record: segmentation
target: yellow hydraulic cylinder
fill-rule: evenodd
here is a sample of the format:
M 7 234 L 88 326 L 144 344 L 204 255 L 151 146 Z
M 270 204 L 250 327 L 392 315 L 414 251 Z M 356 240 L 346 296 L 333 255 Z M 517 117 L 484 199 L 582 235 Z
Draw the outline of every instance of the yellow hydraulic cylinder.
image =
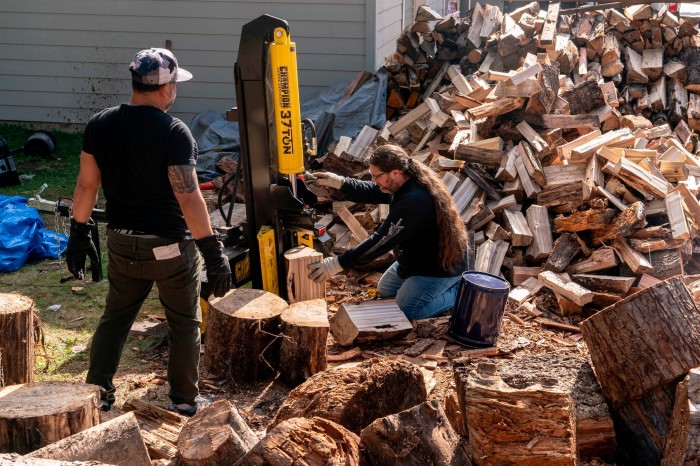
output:
M 304 161 L 301 118 L 296 51 L 296 44 L 290 41 L 290 37 L 284 28 L 275 28 L 274 33 L 274 40 L 269 47 L 277 140 L 278 166 L 278 172 L 287 175 L 291 175 L 304 172 Z
M 275 232 L 270 226 L 262 226 L 257 235 L 261 266 L 263 290 L 279 295 L 278 271 L 277 266 L 277 258 L 275 240 Z

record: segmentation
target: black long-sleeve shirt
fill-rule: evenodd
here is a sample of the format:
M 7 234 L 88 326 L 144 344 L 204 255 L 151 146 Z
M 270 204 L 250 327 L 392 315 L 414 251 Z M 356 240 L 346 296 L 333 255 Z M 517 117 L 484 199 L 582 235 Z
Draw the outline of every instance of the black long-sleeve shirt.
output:
M 427 190 L 412 179 L 407 180 L 402 187 L 392 195 L 381 191 L 378 185 L 372 182 L 346 178 L 340 191 L 354 202 L 373 204 L 389 204 L 389 213 L 387 218 L 371 236 L 361 243 L 338 257 L 340 265 L 344 268 L 351 268 L 358 265 L 364 265 L 392 250 L 397 257 L 399 277 L 406 278 L 413 276 L 428 276 L 443 277 L 456 275 L 441 268 L 439 258 L 439 237 L 434 200 Z

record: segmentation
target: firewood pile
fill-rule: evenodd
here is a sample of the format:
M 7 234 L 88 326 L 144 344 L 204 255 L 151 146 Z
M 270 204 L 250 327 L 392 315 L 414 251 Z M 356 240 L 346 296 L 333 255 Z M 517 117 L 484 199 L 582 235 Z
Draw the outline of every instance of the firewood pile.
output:
M 419 9 L 415 22 L 397 41 L 397 52 L 386 60 L 391 77 L 387 101 L 388 123 L 380 130 L 365 127 L 354 141 L 344 137 L 316 164 L 321 169 L 367 179 L 365 150 L 373 144 L 388 142 L 398 144 L 434 169 L 448 187 L 474 240 L 473 270 L 505 275 L 512 283 L 511 302 L 521 306 L 544 287 L 556 293 L 560 316 L 586 316 L 662 279 L 696 270 L 692 258 L 700 208 L 697 198 L 700 161 L 697 156 L 696 105 L 700 88 L 700 37 L 694 20 L 678 17 L 664 7 L 656 13 L 649 4 L 565 14 L 555 2 L 545 12 L 534 2 L 505 15 L 494 5 L 477 6 L 463 18 L 452 15 L 441 17 L 425 6 Z M 366 211 L 360 206 L 350 206 L 361 227 L 371 232 L 382 219 L 382 208 Z M 333 250 L 338 253 L 364 238 L 356 225 L 349 236 L 343 225 L 333 225 L 342 243 Z M 322 189 L 314 188 L 322 199 L 338 199 Z

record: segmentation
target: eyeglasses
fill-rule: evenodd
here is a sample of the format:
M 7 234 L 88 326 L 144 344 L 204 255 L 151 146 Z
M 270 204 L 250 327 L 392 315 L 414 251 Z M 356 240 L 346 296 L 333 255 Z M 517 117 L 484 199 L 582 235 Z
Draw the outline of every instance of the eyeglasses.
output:
M 370 172 L 371 178 L 371 179 L 375 180 L 380 178 L 383 175 L 387 173 L 385 172 L 381 172 L 377 174 L 374 174 Z

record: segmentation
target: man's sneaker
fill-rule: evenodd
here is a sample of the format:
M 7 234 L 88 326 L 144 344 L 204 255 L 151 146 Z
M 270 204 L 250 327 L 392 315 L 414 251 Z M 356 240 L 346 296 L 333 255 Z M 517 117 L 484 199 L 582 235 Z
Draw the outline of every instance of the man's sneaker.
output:
M 177 404 L 173 403 L 170 403 L 167 409 L 170 411 L 189 417 L 193 416 L 211 403 L 211 400 L 198 396 L 196 399 L 194 404 L 184 403 Z
M 111 410 L 112 404 L 105 400 L 99 400 L 98 404 L 98 408 L 102 411 L 107 412 Z

